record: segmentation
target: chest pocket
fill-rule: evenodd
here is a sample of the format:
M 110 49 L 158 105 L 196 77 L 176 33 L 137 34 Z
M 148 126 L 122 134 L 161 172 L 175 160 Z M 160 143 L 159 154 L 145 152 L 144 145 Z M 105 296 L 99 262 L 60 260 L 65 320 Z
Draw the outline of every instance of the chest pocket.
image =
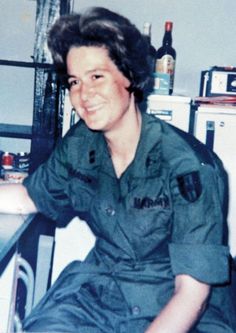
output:
M 96 172 L 91 172 L 91 170 L 82 169 L 78 169 L 71 172 L 70 180 L 68 186 L 68 194 L 70 198 L 73 208 L 77 211 L 87 211 L 90 209 L 92 200 L 97 192 L 98 184 L 97 176 Z
M 124 228 L 128 230 L 130 239 L 132 241 L 133 245 L 139 253 L 145 256 L 160 248 L 165 240 L 170 237 L 171 231 L 172 205 L 171 197 L 169 191 L 168 181 L 164 179 L 158 178 L 154 179 L 150 178 L 151 179 L 139 180 L 136 184 L 135 190 L 129 196 L 127 205 L 128 207 L 128 214 L 127 219 L 130 223 L 125 224 Z M 140 241 L 142 242 L 142 246 L 140 246 Z

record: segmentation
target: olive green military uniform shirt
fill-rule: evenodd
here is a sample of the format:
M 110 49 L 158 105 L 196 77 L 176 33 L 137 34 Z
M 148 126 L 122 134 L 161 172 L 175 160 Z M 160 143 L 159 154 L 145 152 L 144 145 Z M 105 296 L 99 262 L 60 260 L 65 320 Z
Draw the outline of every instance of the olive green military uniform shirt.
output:
M 67 267 L 54 285 L 25 322 L 26 331 L 89 332 L 143 333 L 149 324 L 171 298 L 174 288 L 174 277 L 179 274 L 187 274 L 202 282 L 213 285 L 212 291 L 206 311 L 192 332 L 197 333 L 233 333 L 228 290 L 224 285 L 229 281 L 229 249 L 223 244 L 225 185 L 225 174 L 220 161 L 206 147 L 191 136 L 147 114 L 142 114 L 142 131 L 135 158 L 118 180 L 116 176 L 103 133 L 89 130 L 82 121 L 69 130 L 46 163 L 40 166 L 36 172 L 23 182 L 39 211 L 59 223 L 66 217 L 65 212 L 72 210 L 89 224 L 97 239 L 95 246 L 84 262 L 74 262 Z

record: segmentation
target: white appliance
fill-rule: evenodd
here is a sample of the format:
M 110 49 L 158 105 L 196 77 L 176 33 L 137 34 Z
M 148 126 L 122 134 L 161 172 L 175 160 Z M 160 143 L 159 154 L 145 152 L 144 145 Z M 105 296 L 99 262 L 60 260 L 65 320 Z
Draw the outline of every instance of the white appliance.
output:
M 194 135 L 202 142 L 211 147 L 222 160 L 229 177 L 229 212 L 228 217 L 229 241 L 230 251 L 233 257 L 236 257 L 236 132 L 236 107 L 232 106 L 207 105 L 205 106 L 201 105 L 198 108 L 195 115 L 194 130 Z
M 0 276 L 0 328 L 0 332 L 3 333 L 9 333 L 10 319 L 13 308 L 11 307 L 15 305 L 13 293 L 14 293 L 13 286 L 14 288 L 14 282 L 16 255 L 13 255 L 4 272 Z
M 190 120 L 191 102 L 191 98 L 186 96 L 168 95 L 162 95 L 152 94 L 148 96 L 148 104 L 147 113 L 153 114 L 159 118 L 189 133 Z

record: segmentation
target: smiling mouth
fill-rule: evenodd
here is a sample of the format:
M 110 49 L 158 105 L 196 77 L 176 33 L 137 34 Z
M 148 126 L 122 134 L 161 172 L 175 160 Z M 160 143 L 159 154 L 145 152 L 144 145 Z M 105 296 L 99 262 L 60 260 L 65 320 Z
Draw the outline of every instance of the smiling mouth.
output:
M 100 105 L 94 105 L 86 107 L 86 111 L 90 113 L 93 113 L 101 109 L 102 108 L 102 104 L 98 104 Z

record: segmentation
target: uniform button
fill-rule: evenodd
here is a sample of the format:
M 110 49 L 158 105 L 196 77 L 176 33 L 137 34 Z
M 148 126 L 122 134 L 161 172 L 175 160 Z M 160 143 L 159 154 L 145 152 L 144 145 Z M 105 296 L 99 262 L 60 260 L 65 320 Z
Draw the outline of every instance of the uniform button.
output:
M 134 306 L 132 309 L 132 314 L 136 316 L 140 314 L 141 311 L 139 306 Z
M 114 216 L 115 214 L 115 209 L 112 207 L 107 207 L 105 210 L 107 215 L 110 216 Z

